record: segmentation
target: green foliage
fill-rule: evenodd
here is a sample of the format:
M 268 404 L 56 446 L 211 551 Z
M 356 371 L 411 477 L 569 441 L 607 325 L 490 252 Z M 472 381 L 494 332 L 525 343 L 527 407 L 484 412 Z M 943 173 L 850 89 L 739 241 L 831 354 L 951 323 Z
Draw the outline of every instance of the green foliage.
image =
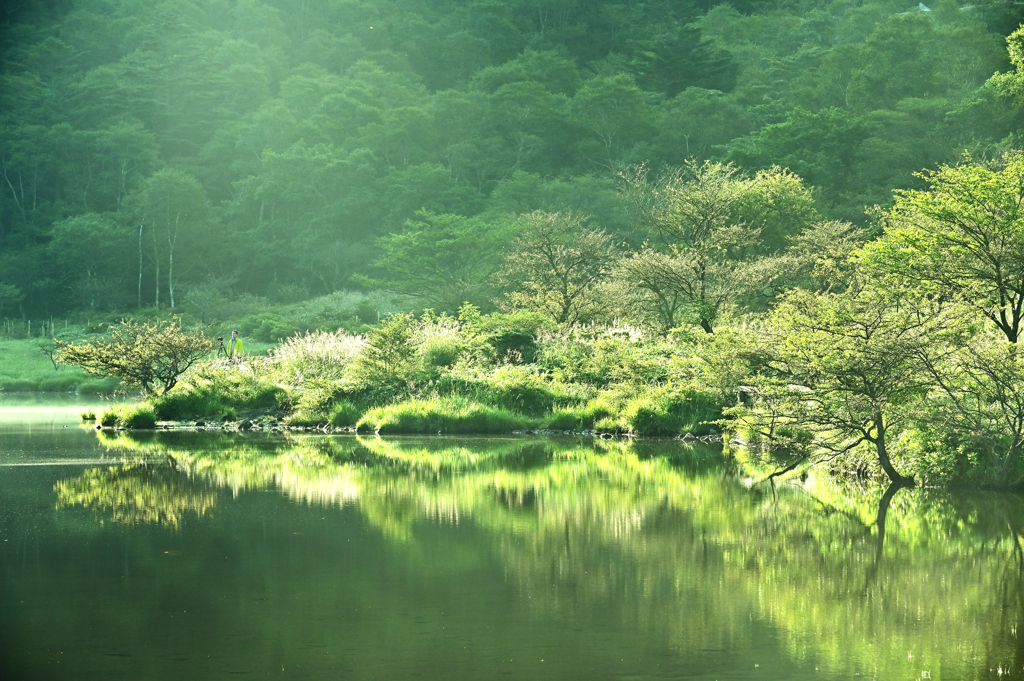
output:
M 137 429 L 150 429 L 155 428 L 158 418 L 157 414 L 151 406 L 143 404 L 135 405 L 117 405 L 105 408 L 98 416 L 98 424 L 106 428 Z
M 616 301 L 613 291 L 605 285 L 617 255 L 612 239 L 604 231 L 586 228 L 586 219 L 573 214 L 545 213 L 536 211 L 520 217 L 519 224 L 521 235 L 513 243 L 500 274 L 500 280 L 507 291 L 504 307 L 509 311 L 531 310 L 540 312 L 557 324 L 574 324 L 607 319 L 615 308 Z
M 881 291 L 868 289 L 839 295 L 792 291 L 771 315 L 768 367 L 756 378 L 758 401 L 755 410 L 740 408 L 736 412 L 746 415 L 764 437 L 802 457 L 837 460 L 841 466 L 845 457 L 856 456 L 858 448 L 874 448 L 875 460 L 892 482 L 911 482 L 894 467 L 892 444 L 924 409 L 933 379 L 929 369 L 957 343 L 959 311 L 954 308 L 915 299 L 898 290 Z
M 322 426 L 330 422 L 332 413 L 337 401 L 344 391 L 341 385 L 334 381 L 313 378 L 304 382 L 292 407 L 291 411 L 285 419 L 288 425 L 295 426 L 311 427 Z
M 815 214 L 809 196 L 797 177 L 777 169 L 759 174 L 752 180 L 745 178 L 734 165 L 709 162 L 701 164 L 692 159 L 683 167 L 667 170 L 653 180 L 643 165 L 629 170 L 623 177 L 633 210 L 650 231 L 650 240 L 639 252 L 621 262 L 618 276 L 641 293 L 666 331 L 685 321 L 692 321 L 711 334 L 722 308 L 769 285 L 778 267 L 772 261 L 757 256 L 775 248 L 788 233 L 794 233 Z M 766 231 L 771 243 L 763 241 L 762 231 Z
M 1024 152 L 1009 152 L 988 164 L 973 163 L 968 156 L 960 166 L 944 166 L 921 175 L 928 185 L 928 189 L 896 192 L 896 205 L 886 215 L 886 231 L 883 238 L 865 247 L 865 264 L 873 271 L 919 287 L 924 295 L 955 297 L 974 307 L 1003 333 L 1009 342 L 1016 344 L 1024 322 L 1024 213 L 1020 210 L 1024 199 Z
M 240 335 L 253 338 L 259 341 L 273 343 L 297 334 L 301 332 L 301 325 L 298 321 L 286 317 L 278 313 L 266 312 L 256 315 L 249 315 L 239 320 L 237 324 Z
M 428 376 L 436 377 L 443 371 L 454 367 L 459 361 L 473 353 L 477 346 L 476 339 L 462 329 L 459 321 L 447 316 L 435 317 L 425 314 L 418 324 L 415 342 L 421 370 Z
M 457 398 L 433 398 L 429 399 L 414 400 L 371 409 L 356 423 L 359 430 L 385 434 L 414 433 L 471 433 L 475 434 L 504 433 L 533 426 L 536 422 L 532 419 L 500 409 Z
M 535 361 L 538 348 L 537 337 L 540 330 L 555 328 L 543 314 L 526 310 L 522 310 L 511 313 L 494 313 L 487 315 L 481 315 L 479 310 L 471 306 L 463 306 L 460 310 L 460 321 L 466 328 L 468 332 L 474 334 L 483 344 L 483 353 L 487 362 L 494 364 L 506 363 L 519 364 L 523 363 L 530 364 Z
M 514 412 L 531 416 L 541 416 L 551 410 L 556 400 L 556 393 L 550 383 L 532 367 L 512 365 L 503 365 L 489 373 L 485 380 L 488 395 L 488 403 Z
M 3 52 L 7 97 L 0 146 L 3 161 L 0 201 L 0 313 L 46 317 L 55 311 L 125 309 L 143 304 L 196 314 L 206 324 L 261 314 L 243 296 L 284 305 L 374 281 L 450 312 L 467 300 L 486 308 L 493 304 L 489 276 L 508 240 L 509 217 L 537 212 L 589 216 L 593 229 L 637 249 L 644 239 L 612 189 L 618 171 L 629 166 L 678 167 L 688 160 L 733 161 L 751 173 L 772 174 L 772 192 L 750 196 L 767 202 L 733 217 L 763 232 L 763 250 L 778 251 L 811 215 L 863 225 L 864 205 L 889 204 L 892 188 L 921 188 L 912 172 L 952 161 L 966 147 L 983 157 L 1016 134 L 1021 55 L 1019 31 L 1002 44 L 1018 18 L 1005 3 L 991 2 L 925 12 L 898 4 L 870 2 L 842 11 L 812 4 L 547 3 L 323 3 L 296 11 L 262 0 L 233 5 L 119 3 L 115 21 L 104 2 L 86 0 L 48 13 L 22 10 L 4 15 L 10 37 Z M 291 310 L 248 321 L 244 334 L 270 343 L 298 332 L 355 327 L 378 320 L 375 313 L 312 322 Z M 805 202 L 811 194 L 786 178 L 790 170 L 815 188 L 813 210 L 772 212 L 775 198 Z
M 355 426 L 363 414 L 363 410 L 359 408 L 350 402 L 344 400 L 340 400 L 335 402 L 329 415 L 329 424 L 335 427 L 348 427 Z
M 714 394 L 694 390 L 682 391 L 663 389 L 650 392 L 629 402 L 620 417 L 625 431 L 635 435 L 658 436 L 676 436 L 689 433 L 698 436 L 718 432 L 718 428 L 712 423 L 721 416 L 722 405 Z
M 172 390 L 164 394 L 151 397 L 148 401 L 161 420 L 232 419 L 237 417 L 239 412 L 272 411 L 283 409 L 289 401 L 285 390 L 266 378 L 257 375 L 249 368 L 225 362 L 201 364 L 186 375 L 181 383 Z
M 385 287 L 424 301 L 430 306 L 443 311 L 453 311 L 466 302 L 487 306 L 494 294 L 491 277 L 500 262 L 500 253 L 510 238 L 511 226 L 508 222 L 493 224 L 478 218 L 469 218 L 457 215 L 441 215 L 420 211 L 415 221 L 409 220 L 402 231 L 383 237 L 380 243 L 382 254 L 375 264 L 388 274 Z

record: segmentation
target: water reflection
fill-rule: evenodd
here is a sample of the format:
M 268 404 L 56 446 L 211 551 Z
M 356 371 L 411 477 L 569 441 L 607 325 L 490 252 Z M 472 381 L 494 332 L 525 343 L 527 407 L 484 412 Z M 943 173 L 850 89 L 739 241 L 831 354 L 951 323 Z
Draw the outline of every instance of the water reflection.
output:
M 143 438 L 101 435 L 108 450 L 147 461 L 114 468 L 97 468 L 57 484 L 58 506 L 82 506 L 113 522 L 182 525 L 251 490 L 277 490 L 301 505 L 355 508 L 368 526 L 425 563 L 438 527 L 472 524 L 481 550 L 503 567 L 505 580 L 516 585 L 534 617 L 569 621 L 598 612 L 622 626 L 656 633 L 662 644 L 683 656 L 756 648 L 758 622 L 772 626 L 786 655 L 797 667 L 845 678 L 857 673 L 873 678 L 988 678 L 1000 670 L 1024 673 L 1024 648 L 1017 631 L 1024 608 L 1021 585 L 1024 556 L 1020 539 L 1024 510 L 1019 499 L 994 495 L 957 497 L 916 490 L 849 485 L 813 475 L 804 483 L 781 488 L 777 494 L 745 485 L 739 471 L 714 449 L 670 444 L 532 440 L 467 440 L 292 437 L 284 441 L 219 435 L 198 447 L 194 434 L 153 434 Z

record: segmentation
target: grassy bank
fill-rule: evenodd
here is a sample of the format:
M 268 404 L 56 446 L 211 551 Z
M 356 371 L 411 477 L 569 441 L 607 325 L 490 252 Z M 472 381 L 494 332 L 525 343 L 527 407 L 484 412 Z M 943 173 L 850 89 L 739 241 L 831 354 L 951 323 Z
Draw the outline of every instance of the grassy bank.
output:
M 142 407 L 159 421 L 252 422 L 256 426 L 355 428 L 362 432 L 439 434 L 493 434 L 529 430 L 662 436 L 704 435 L 716 432 L 725 407 L 735 403 L 735 390 L 714 364 L 715 338 L 663 337 L 624 327 L 556 329 L 532 314 L 482 316 L 468 307 L 461 317 L 397 315 L 362 337 L 341 331 L 297 335 L 280 343 L 265 357 L 251 357 L 240 363 L 206 362 L 192 369 L 169 394 L 149 397 Z M 149 416 L 118 414 L 100 415 L 100 421 L 123 427 L 134 418 L 145 424 Z
M 30 338 L 32 339 L 0 339 L 0 390 L 7 392 L 70 392 L 104 394 L 117 390 L 121 383 L 116 379 L 92 376 L 76 367 L 53 365 L 48 353 L 49 343 L 48 339 Z

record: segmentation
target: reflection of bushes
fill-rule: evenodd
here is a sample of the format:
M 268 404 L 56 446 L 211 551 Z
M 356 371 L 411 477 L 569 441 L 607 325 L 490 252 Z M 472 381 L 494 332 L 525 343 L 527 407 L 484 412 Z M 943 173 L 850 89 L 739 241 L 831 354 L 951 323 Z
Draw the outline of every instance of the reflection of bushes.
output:
M 137 464 L 105 468 L 94 468 L 75 479 L 58 482 L 55 487 L 58 508 L 81 506 L 89 509 L 100 515 L 108 515 L 112 521 L 131 525 L 147 523 L 179 526 L 187 515 L 202 516 L 216 504 L 216 492 L 196 488 L 194 482 L 167 468 Z
M 921 670 L 987 655 L 1005 660 L 1006 621 L 1020 604 L 1000 605 L 1008 573 L 1011 599 L 1019 581 L 1013 556 L 1023 514 L 1019 500 L 1002 496 L 956 499 L 903 490 L 892 503 L 883 551 L 879 554 L 875 521 L 881 491 L 869 485 L 854 486 L 812 471 L 806 482 L 781 484 L 775 496 L 763 487 L 745 488 L 717 449 L 662 441 L 602 442 L 593 447 L 572 439 L 372 438 L 297 436 L 276 440 L 213 434 L 199 452 L 192 434 L 155 433 L 143 438 L 120 432 L 114 440 L 127 450 L 173 454 L 181 472 L 135 467 L 125 477 L 94 471 L 57 487 L 61 506 L 77 504 L 140 522 L 165 522 L 201 511 L 205 484 L 235 490 L 279 488 L 289 499 L 322 506 L 347 505 L 357 508 L 368 525 L 397 542 L 416 542 L 422 523 L 471 523 L 483 536 L 480 550 L 497 560 L 537 611 L 562 616 L 584 603 L 600 607 L 615 602 L 622 617 L 657 632 L 684 651 L 725 646 L 721 638 L 742 636 L 753 617 L 768 623 L 795 656 L 811 655 L 830 676 L 849 678 L 867 661 L 878 665 L 878 678 L 919 678 Z M 181 488 L 190 479 L 198 481 L 191 492 Z M 258 448 L 279 442 L 270 452 Z

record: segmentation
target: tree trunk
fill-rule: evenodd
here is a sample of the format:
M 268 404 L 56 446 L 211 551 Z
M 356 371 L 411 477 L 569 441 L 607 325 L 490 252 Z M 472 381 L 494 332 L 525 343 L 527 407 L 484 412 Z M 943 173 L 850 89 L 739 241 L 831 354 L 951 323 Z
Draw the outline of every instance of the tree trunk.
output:
M 159 310 L 160 290 L 159 282 L 160 278 L 160 262 L 158 250 L 157 230 L 154 227 L 153 232 L 154 258 L 155 274 L 155 307 Z
M 170 308 L 172 312 L 175 306 L 174 291 L 173 268 L 173 263 L 174 253 L 178 231 L 178 225 L 180 218 L 180 212 L 176 217 L 174 224 L 173 235 L 168 233 L 169 259 L 168 284 L 169 292 Z
M 139 238 L 139 261 L 138 284 L 138 307 L 142 308 L 142 292 L 143 270 L 143 234 L 144 220 L 140 223 Z
M 901 475 L 894 467 L 889 457 L 886 442 L 886 433 L 883 414 L 876 412 L 873 417 L 876 433 L 874 441 L 879 462 L 888 477 L 892 483 L 896 483 L 902 486 L 912 487 L 916 484 L 914 478 Z

